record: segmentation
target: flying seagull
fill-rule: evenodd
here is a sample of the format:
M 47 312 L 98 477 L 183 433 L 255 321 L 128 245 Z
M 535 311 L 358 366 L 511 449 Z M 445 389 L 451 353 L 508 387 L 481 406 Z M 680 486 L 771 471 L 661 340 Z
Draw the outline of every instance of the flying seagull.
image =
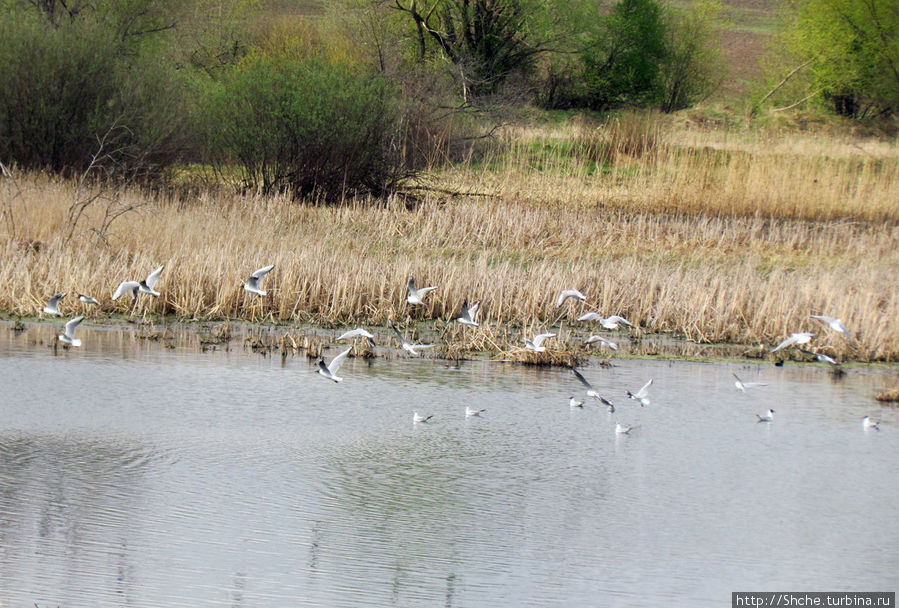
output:
M 58 338 L 61 342 L 76 347 L 81 346 L 81 340 L 74 337 L 76 330 L 83 320 L 85 316 L 79 316 L 70 320 L 65 324 L 64 333 L 59 334 Z
M 798 349 L 804 354 L 809 355 L 813 357 L 818 361 L 827 363 L 833 366 L 839 366 L 840 364 L 833 358 L 823 353 L 819 353 L 806 350 L 802 349 Z
M 421 416 L 417 411 L 413 411 L 413 423 L 428 423 L 433 417 L 433 415 Z
M 868 416 L 864 416 L 862 420 L 864 429 L 871 429 L 880 430 L 879 425 L 880 421 L 874 420 Z
M 276 266 L 273 264 L 258 269 L 253 272 L 248 279 L 247 283 L 243 285 L 244 290 L 262 296 L 266 296 L 268 293 L 260 288 L 260 283 L 263 277 L 271 271 Z
M 480 301 L 476 302 L 469 307 L 467 303 L 467 299 L 462 303 L 461 315 L 455 320 L 462 324 L 477 327 L 479 327 L 479 323 L 476 321 L 478 312 L 479 311 Z
M 588 345 L 594 343 L 599 342 L 601 346 L 604 346 L 613 350 L 617 350 L 618 348 L 617 343 L 606 339 L 604 337 L 597 335 L 591 335 L 585 340 L 584 344 Z
M 59 302 L 68 294 L 65 292 L 59 293 L 51 297 L 48 301 L 46 305 L 43 309 L 43 312 L 50 315 L 59 316 L 63 316 L 63 314 L 59 311 L 58 306 Z
M 100 303 L 98 300 L 91 296 L 79 293 L 77 296 L 82 303 L 95 305 L 99 305 Z
M 341 341 L 345 339 L 354 338 L 358 336 L 364 337 L 372 347 L 376 347 L 373 334 L 361 327 L 356 328 L 348 331 L 336 338 L 336 341 Z
M 408 352 L 413 356 L 420 356 L 418 350 L 432 348 L 434 344 L 414 344 L 407 341 L 403 335 L 399 331 L 392 321 L 388 322 L 402 345 L 402 348 Z
M 739 390 L 745 393 L 747 388 L 750 388 L 758 386 L 768 386 L 764 383 L 752 382 L 743 382 L 736 373 L 731 373 L 735 379 L 734 384 L 737 390 Z
M 575 399 L 573 396 L 570 396 L 569 401 L 569 405 L 571 409 L 579 408 L 583 409 L 584 403 L 583 401 Z
M 535 352 L 542 352 L 546 351 L 546 347 L 542 346 L 543 341 L 549 338 L 555 337 L 557 334 L 553 333 L 537 334 L 532 340 L 525 338 L 526 348 Z
M 406 300 L 409 304 L 416 305 L 424 305 L 423 299 L 426 294 L 431 291 L 437 289 L 437 286 L 432 286 L 416 289 L 415 281 L 413 277 L 410 277 L 407 287 L 408 287 L 408 294 Z
M 586 301 L 586 296 L 576 289 L 566 289 L 561 292 L 557 300 L 557 308 L 562 306 L 567 299 L 574 298 L 580 301 Z
M 639 391 L 635 393 L 631 393 L 630 391 L 626 391 L 627 396 L 632 399 L 640 402 L 642 407 L 650 404 L 650 401 L 648 397 L 648 390 L 653 381 L 652 377 L 648 382 L 643 385 Z
M 621 435 L 628 434 L 632 431 L 634 427 L 626 425 L 620 423 L 616 423 L 616 427 L 615 429 L 616 435 Z
M 344 379 L 336 374 L 349 353 L 353 349 L 350 347 L 338 354 L 332 359 L 330 364 L 326 365 L 323 358 L 318 361 L 318 373 L 335 382 L 339 382 Z
M 758 421 L 756 422 L 769 422 L 773 421 L 775 412 L 773 409 L 769 409 L 765 414 L 761 415 L 756 414 Z
M 633 324 L 623 317 L 618 315 L 614 315 L 607 317 L 602 317 L 599 313 L 593 312 L 589 312 L 578 317 L 577 321 L 599 321 L 603 328 L 613 330 L 618 329 L 620 324 L 623 324 L 633 328 Z
M 614 405 L 608 400 L 599 394 L 579 371 L 575 368 L 571 368 L 572 371 L 578 379 L 587 389 L 586 393 L 588 397 L 591 397 L 598 400 L 608 407 L 610 413 L 615 411 Z
M 776 346 L 771 352 L 775 352 L 792 345 L 800 345 L 809 343 L 815 334 L 807 332 L 801 332 L 799 333 L 793 333 L 786 339 Z
M 147 276 L 146 280 L 140 281 L 124 281 L 118 286 L 111 299 L 115 301 L 127 293 L 130 293 L 133 299 L 136 299 L 138 292 L 150 294 L 155 297 L 161 295 L 154 288 L 164 267 L 160 266 Z
M 473 409 L 466 405 L 465 414 L 465 418 L 474 417 L 480 417 L 482 413 L 486 412 L 486 409 Z
M 815 319 L 829 326 L 833 330 L 843 335 L 848 341 L 852 342 L 854 341 L 849 331 L 845 326 L 840 319 L 822 315 L 811 315 L 811 318 Z

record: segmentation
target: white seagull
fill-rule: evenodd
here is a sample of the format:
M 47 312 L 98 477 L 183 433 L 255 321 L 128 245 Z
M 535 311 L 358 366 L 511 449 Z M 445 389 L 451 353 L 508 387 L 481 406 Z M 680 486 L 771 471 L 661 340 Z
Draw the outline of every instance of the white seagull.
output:
M 571 368 L 573 373 L 578 379 L 587 389 L 586 393 L 588 397 L 591 397 L 598 400 L 606 406 L 611 414 L 615 411 L 614 405 L 608 400 L 599 394 L 579 371 L 575 368 Z
M 91 296 L 79 293 L 77 296 L 82 303 L 95 305 L 99 305 L 100 303 L 98 300 Z
M 584 405 L 584 402 L 580 400 L 575 399 L 572 395 L 569 399 L 569 404 L 570 408 L 574 409 L 576 408 L 580 408 L 582 409 Z
M 616 435 L 620 435 L 629 434 L 634 427 L 626 425 L 620 423 L 616 423 L 615 431 Z
M 630 391 L 626 391 L 627 396 L 632 399 L 640 402 L 642 407 L 650 404 L 650 401 L 648 397 L 648 390 L 653 381 L 652 377 L 651 379 L 640 388 L 640 390 L 635 393 L 631 393 Z
M 576 289 L 566 289 L 561 292 L 557 300 L 557 308 L 562 306 L 567 299 L 574 298 L 580 301 L 586 301 L 586 296 Z
M 578 317 L 577 321 L 599 321 L 602 326 L 607 329 L 614 330 L 618 329 L 621 323 L 630 327 L 634 327 L 633 324 L 623 317 L 618 315 L 614 315 L 607 317 L 602 317 L 599 313 L 593 312 L 589 312 Z
M 133 299 L 136 299 L 138 292 L 150 294 L 155 297 L 161 295 L 154 288 L 164 267 L 160 266 L 147 276 L 146 280 L 140 281 L 123 281 L 118 287 L 112 296 L 112 300 L 117 300 L 125 294 L 130 292 Z
M 64 333 L 59 334 L 58 338 L 61 342 L 77 347 L 81 346 L 81 340 L 74 337 L 76 329 L 80 325 L 84 318 L 84 316 L 79 316 L 70 320 L 65 324 Z
M 769 422 L 773 421 L 775 412 L 773 409 L 769 409 L 765 414 L 761 415 L 756 414 L 758 421 L 756 422 Z
M 405 338 L 399 331 L 392 321 L 388 322 L 402 345 L 402 348 L 408 352 L 413 356 L 420 356 L 418 350 L 432 348 L 434 344 L 415 344 L 408 342 Z
M 880 421 L 874 420 L 869 417 L 870 416 L 866 416 L 862 418 L 863 426 L 864 430 L 871 429 L 880 430 L 879 425 Z
M 344 379 L 336 374 L 349 353 L 353 349 L 350 347 L 336 355 L 332 360 L 330 364 L 326 365 L 323 358 L 318 361 L 318 373 L 335 382 L 339 382 Z
M 845 338 L 853 343 L 853 339 L 849 331 L 845 326 L 840 319 L 822 315 L 811 315 L 811 318 L 815 319 L 829 326 L 833 330 L 842 334 Z
M 361 327 L 356 328 L 348 331 L 336 338 L 336 341 L 341 341 L 346 339 L 353 338 L 360 336 L 364 337 L 372 347 L 376 347 L 373 334 Z
M 408 287 L 408 294 L 406 300 L 409 304 L 416 305 L 423 305 L 423 299 L 426 294 L 431 291 L 437 289 L 437 286 L 432 286 L 416 289 L 414 277 L 410 277 L 407 287 Z
M 798 349 L 804 354 L 809 355 L 813 357 L 818 361 L 827 363 L 833 366 L 839 366 L 840 364 L 833 358 L 823 353 L 819 353 L 806 350 L 802 349 Z
M 476 302 L 469 307 L 467 303 L 467 299 L 463 303 L 460 316 L 456 319 L 459 323 L 476 327 L 479 327 L 479 323 L 476 321 L 478 312 L 479 311 L 480 301 Z
M 525 338 L 526 348 L 535 352 L 542 352 L 546 351 L 546 347 L 542 346 L 543 341 L 549 338 L 555 337 L 557 334 L 553 333 L 537 334 L 532 340 Z
M 274 269 L 275 265 L 273 264 L 258 269 L 253 272 L 248 279 L 247 283 L 243 285 L 244 290 L 262 296 L 266 296 L 268 293 L 260 288 L 260 282 L 264 276 Z
M 59 316 L 63 316 L 63 314 L 59 311 L 58 306 L 59 302 L 68 294 L 65 292 L 56 294 L 49 299 L 46 305 L 43 309 L 43 312 L 50 315 Z
M 486 409 L 473 409 L 466 405 L 465 414 L 465 418 L 476 417 L 480 417 L 482 413 L 486 412 Z
M 584 344 L 588 345 L 594 343 L 599 342 L 601 346 L 604 346 L 612 350 L 617 350 L 618 348 L 617 343 L 606 339 L 604 337 L 597 335 L 591 335 L 585 340 Z
M 417 411 L 413 411 L 413 424 L 420 423 L 426 423 L 430 421 L 433 415 L 421 416 Z
M 731 373 L 735 379 L 734 384 L 737 390 L 739 390 L 745 393 L 747 388 L 750 388 L 760 386 L 767 386 L 767 383 L 750 382 L 746 382 L 742 381 L 736 373 Z
M 786 339 L 776 346 L 771 352 L 775 352 L 792 345 L 800 345 L 809 343 L 815 334 L 807 332 L 801 332 L 799 333 L 793 333 Z

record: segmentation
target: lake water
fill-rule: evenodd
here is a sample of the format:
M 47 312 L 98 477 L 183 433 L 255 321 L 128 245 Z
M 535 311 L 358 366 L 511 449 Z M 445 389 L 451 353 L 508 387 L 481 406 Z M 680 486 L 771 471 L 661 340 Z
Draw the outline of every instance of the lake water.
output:
M 873 400 L 879 390 L 899 384 L 895 370 L 853 368 L 838 381 L 821 365 L 668 362 L 617 359 L 612 368 L 585 366 L 582 373 L 619 407 L 615 415 L 589 402 L 584 410 L 568 408 L 568 396 L 584 394 L 571 372 L 481 361 L 452 366 L 435 359 L 347 359 L 341 384 L 325 380 L 306 357 L 261 356 L 233 342 L 230 349 L 202 352 L 195 344 L 140 340 L 134 331 L 81 327 L 82 348 L 55 351 L 47 345 L 56 328 L 46 323 L 18 332 L 0 324 L 0 606 L 247 606 L 729 606 L 731 591 L 895 591 L 899 582 L 899 469 L 899 412 Z M 651 378 L 650 404 L 643 408 L 623 395 Z M 739 394 L 731 373 L 767 385 Z M 866 413 L 883 420 L 881 431 L 864 431 L 860 420 Z M 615 436 L 616 420 L 636 426 L 629 436 Z M 482 418 L 464 418 L 465 405 L 488 409 Z M 435 415 L 430 424 L 412 424 L 413 411 Z M 773 423 L 756 423 L 756 413 L 776 409 Z

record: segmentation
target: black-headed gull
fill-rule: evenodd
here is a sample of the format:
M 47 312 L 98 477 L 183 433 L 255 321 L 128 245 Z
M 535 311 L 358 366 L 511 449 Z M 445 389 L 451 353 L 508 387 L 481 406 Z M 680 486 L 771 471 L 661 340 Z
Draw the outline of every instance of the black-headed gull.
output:
M 580 400 L 576 400 L 574 396 L 570 396 L 569 400 L 569 404 L 570 408 L 574 409 L 576 408 L 580 408 L 582 409 L 584 405 L 584 402 Z
M 615 431 L 617 435 L 623 435 L 628 434 L 632 431 L 634 427 L 620 423 L 616 423 Z
M 773 409 L 769 409 L 765 414 L 761 415 L 756 414 L 757 418 L 758 418 L 758 422 L 769 422 L 773 421 L 775 412 Z
M 164 267 L 160 266 L 152 272 L 142 281 L 123 281 L 117 288 L 112 297 L 114 301 L 126 294 L 130 292 L 133 299 L 136 299 L 138 292 L 148 294 L 155 297 L 161 295 L 154 288 Z
M 601 395 L 594 388 L 578 370 L 574 368 L 570 368 L 577 378 L 587 389 L 586 393 L 588 397 L 591 397 L 598 400 L 608 407 L 610 413 L 615 411 L 614 405 L 611 402 Z
M 47 303 L 43 308 L 43 312 L 50 315 L 59 316 L 63 316 L 63 314 L 59 311 L 58 307 L 59 303 L 67 294 L 66 292 L 56 294 L 49 299 Z
M 558 297 L 556 306 L 557 308 L 562 306 L 566 300 L 573 298 L 579 301 L 586 301 L 586 296 L 576 289 L 567 289 L 562 291 L 561 291 Z
M 428 423 L 433 417 L 433 415 L 421 416 L 417 411 L 413 411 L 413 424 L 422 423 Z
M 852 335 L 839 318 L 835 318 L 823 315 L 811 315 L 811 318 L 815 319 L 829 326 L 833 330 L 841 334 L 852 343 L 853 341 Z
M 640 402 L 642 407 L 650 404 L 650 401 L 648 397 L 648 392 L 649 388 L 653 382 L 652 378 L 642 386 L 639 391 L 635 393 L 629 392 L 631 391 L 626 391 L 627 396 L 632 399 Z
M 473 409 L 466 405 L 465 414 L 465 418 L 476 417 L 480 417 L 482 413 L 486 412 L 486 409 Z
M 402 345 L 402 348 L 408 352 L 413 356 L 420 356 L 418 350 L 432 348 L 434 344 L 414 344 L 406 340 L 404 336 L 399 331 L 392 321 L 388 322 Z
M 361 327 L 356 328 L 348 331 L 336 338 L 336 341 L 341 341 L 347 339 L 354 338 L 358 336 L 364 337 L 372 347 L 376 347 L 373 334 Z
M 745 393 L 747 388 L 750 388 L 760 386 L 768 386 L 764 383 L 752 382 L 746 382 L 742 381 L 740 377 L 735 373 L 731 373 L 735 379 L 734 385 L 737 389 Z
M 784 340 L 773 349 L 770 351 L 773 353 L 792 345 L 800 345 L 809 343 L 815 334 L 808 332 L 801 332 L 797 333 L 792 333 L 788 338 Z
M 619 328 L 621 323 L 630 327 L 634 327 L 633 324 L 623 317 L 618 315 L 614 315 L 607 317 L 603 317 L 599 313 L 593 312 L 587 312 L 576 319 L 579 321 L 599 321 L 602 327 L 606 329 L 615 330 Z
M 542 346 L 543 341 L 550 338 L 556 337 L 557 334 L 552 333 L 537 334 L 532 340 L 525 338 L 526 348 L 535 352 L 542 352 L 546 351 L 546 347 Z
M 264 276 L 274 269 L 275 265 L 273 264 L 255 270 L 251 275 L 243 286 L 244 290 L 262 296 L 266 296 L 268 293 L 260 288 L 260 282 Z
M 85 304 L 98 305 L 101 303 L 98 300 L 91 296 L 84 294 L 77 293 L 77 296 L 80 301 Z
M 879 427 L 880 421 L 871 419 L 869 416 L 865 416 L 862 420 L 864 430 L 871 429 L 880 430 Z
M 604 337 L 597 335 L 591 335 L 585 340 L 584 344 L 589 345 L 597 342 L 601 343 L 599 344 L 612 350 L 617 350 L 618 348 L 617 343 L 604 338 Z
M 479 323 L 477 321 L 477 315 L 479 310 L 480 302 L 478 301 L 470 306 L 467 303 L 467 299 L 462 303 L 461 315 L 455 320 L 462 324 L 472 326 L 479 327 Z
M 799 349 L 801 353 L 814 357 L 818 361 L 827 363 L 833 366 L 839 366 L 840 364 L 833 358 L 825 354 L 806 350 L 802 349 Z
M 58 339 L 64 343 L 76 347 L 81 346 L 81 340 L 74 337 L 76 330 L 83 320 L 85 316 L 79 316 L 70 320 L 65 324 L 64 333 L 58 335 Z
M 409 304 L 416 305 L 423 305 L 423 299 L 426 294 L 431 291 L 437 289 L 437 286 L 430 286 L 417 289 L 414 278 L 410 277 L 407 285 L 408 293 L 406 300 Z
M 330 364 L 326 365 L 323 358 L 318 361 L 318 373 L 335 382 L 340 382 L 344 378 L 337 376 L 337 372 L 352 349 L 352 347 L 350 347 L 336 355 L 331 361 Z

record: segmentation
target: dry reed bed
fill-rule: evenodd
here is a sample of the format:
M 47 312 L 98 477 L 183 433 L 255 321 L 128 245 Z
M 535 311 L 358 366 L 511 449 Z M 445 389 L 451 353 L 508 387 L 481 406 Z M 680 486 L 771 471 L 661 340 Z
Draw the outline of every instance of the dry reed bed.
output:
M 140 298 L 137 313 L 171 314 L 186 318 L 298 321 L 330 325 L 360 323 L 384 325 L 389 317 L 406 326 L 419 319 L 451 319 L 464 299 L 481 299 L 483 328 L 460 335 L 466 348 L 510 351 L 522 345 L 521 336 L 564 322 L 569 325 L 586 309 L 622 314 L 649 332 L 673 332 L 699 342 L 773 343 L 793 332 L 806 329 L 819 333 L 816 343 L 830 353 L 862 359 L 895 359 L 899 353 L 899 294 L 894 286 L 899 269 L 899 231 L 891 222 L 785 220 L 721 215 L 662 214 L 583 203 L 569 205 L 524 203 L 500 189 L 495 197 L 461 198 L 445 203 L 436 197 L 409 211 L 399 200 L 376 207 L 357 204 L 334 208 L 308 207 L 275 198 L 237 197 L 158 201 L 122 217 L 109 233 L 108 243 L 98 243 L 86 229 L 96 218 L 86 218 L 69 244 L 63 241 L 66 213 L 74 193 L 70 184 L 32 177 L 14 207 L 15 231 L 0 232 L 0 309 L 19 315 L 37 315 L 48 296 L 57 291 L 92 293 L 103 302 L 102 310 L 88 314 L 129 313 L 129 301 L 111 302 L 110 296 L 120 280 L 142 278 L 159 263 L 167 265 L 158 286 L 163 295 L 158 299 Z M 860 348 L 855 350 L 807 316 L 813 312 L 838 316 L 859 335 Z M 424 308 L 410 309 L 404 302 L 406 278 L 440 286 Z M 271 295 L 259 299 L 240 289 L 250 271 L 270 262 L 277 268 L 263 283 Z M 575 286 L 588 295 L 588 304 L 554 308 L 558 291 Z M 82 305 L 70 297 L 62 309 L 82 313 Z M 137 201 L 144 195 L 131 190 L 122 194 Z

